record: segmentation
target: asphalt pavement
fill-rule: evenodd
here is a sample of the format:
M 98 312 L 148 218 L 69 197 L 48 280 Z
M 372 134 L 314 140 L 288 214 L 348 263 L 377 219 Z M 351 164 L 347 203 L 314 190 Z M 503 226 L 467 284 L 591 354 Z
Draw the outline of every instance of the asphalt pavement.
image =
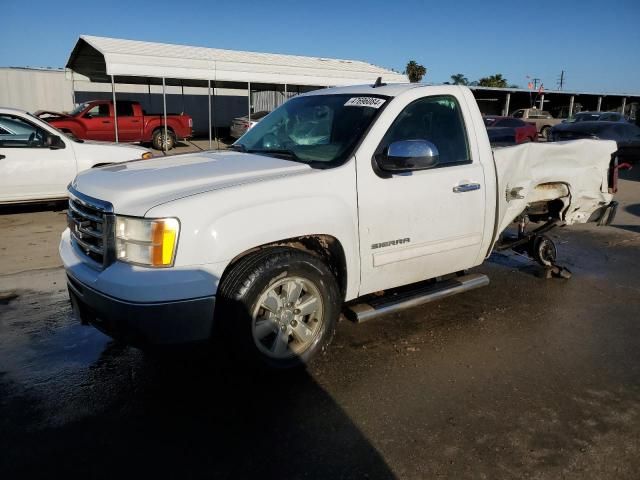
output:
M 210 478 L 349 479 L 353 478 L 556 479 L 640 479 L 640 171 L 639 167 L 621 182 L 620 211 L 612 227 L 581 226 L 557 229 L 551 234 L 558 243 L 560 262 L 573 272 L 572 280 L 543 279 L 533 262 L 516 254 L 495 254 L 477 270 L 491 277 L 491 286 L 360 325 L 342 321 L 329 352 L 305 371 L 290 375 L 252 374 L 230 368 L 214 354 L 194 350 L 148 354 L 114 342 L 91 327 L 82 326 L 73 318 L 57 253 L 58 236 L 65 225 L 64 205 L 3 209 L 0 218 L 0 478 L 115 478 L 142 475 L 146 478 Z

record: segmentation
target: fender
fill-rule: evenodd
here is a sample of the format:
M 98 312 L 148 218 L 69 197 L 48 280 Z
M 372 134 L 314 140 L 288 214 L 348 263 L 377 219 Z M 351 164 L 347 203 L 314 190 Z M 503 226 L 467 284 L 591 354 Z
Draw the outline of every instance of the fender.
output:
M 215 278 L 220 278 L 231 261 L 244 253 L 261 246 L 298 237 L 318 235 L 326 235 L 336 238 L 341 245 L 345 254 L 347 275 L 346 299 L 358 297 L 360 278 L 360 259 L 357 228 L 357 212 L 355 192 L 355 172 L 352 164 L 329 170 L 317 170 L 302 174 L 194 195 L 152 208 L 145 216 L 150 217 L 174 216 L 181 220 L 181 229 L 175 266 L 199 265 L 208 269 Z

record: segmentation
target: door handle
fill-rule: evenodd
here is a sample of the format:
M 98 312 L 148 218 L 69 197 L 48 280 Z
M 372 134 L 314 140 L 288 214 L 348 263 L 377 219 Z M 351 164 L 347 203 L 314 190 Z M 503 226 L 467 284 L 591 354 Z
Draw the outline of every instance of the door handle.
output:
M 103 119 L 102 123 L 107 124 L 112 123 L 109 121 L 104 121 Z
M 139 120 L 133 120 L 130 122 L 135 123 L 139 123 Z
M 478 190 L 482 187 L 479 183 L 464 183 L 466 184 L 461 184 L 457 186 L 453 187 L 453 192 L 456 193 L 461 193 Z

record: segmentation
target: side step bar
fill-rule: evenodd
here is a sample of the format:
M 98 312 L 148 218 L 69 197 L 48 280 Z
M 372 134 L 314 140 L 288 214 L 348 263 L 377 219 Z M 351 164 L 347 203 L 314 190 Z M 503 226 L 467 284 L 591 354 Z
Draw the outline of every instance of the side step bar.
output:
M 381 297 L 368 296 L 364 302 L 346 306 L 348 318 L 358 323 L 364 322 L 380 316 L 425 304 L 467 291 L 489 285 L 489 278 L 482 274 L 469 274 L 463 276 L 437 282 L 421 283 L 393 290 Z

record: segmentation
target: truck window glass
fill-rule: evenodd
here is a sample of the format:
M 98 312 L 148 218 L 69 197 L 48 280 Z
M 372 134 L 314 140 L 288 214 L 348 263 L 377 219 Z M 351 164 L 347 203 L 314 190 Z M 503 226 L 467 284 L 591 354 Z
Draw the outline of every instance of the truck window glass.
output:
M 99 104 L 90 109 L 85 115 L 86 118 L 90 118 L 109 117 L 109 104 Z
M 364 96 L 341 94 L 339 95 L 312 95 L 293 98 L 265 117 L 238 140 L 235 145 L 243 147 L 246 152 L 272 156 L 285 155 L 289 159 L 324 167 L 339 165 L 346 160 L 376 117 L 386 104 L 388 97 L 373 95 Z
M 398 116 L 383 138 L 379 151 L 383 151 L 393 142 L 404 140 L 426 140 L 432 142 L 438 148 L 440 165 L 464 163 L 470 161 L 469 148 L 465 125 L 457 102 L 453 96 L 433 96 L 419 99 L 407 106 Z
M 126 117 L 133 116 L 133 104 L 131 103 L 126 102 L 122 102 L 120 103 L 116 103 L 116 108 L 117 116 L 122 117 Z

